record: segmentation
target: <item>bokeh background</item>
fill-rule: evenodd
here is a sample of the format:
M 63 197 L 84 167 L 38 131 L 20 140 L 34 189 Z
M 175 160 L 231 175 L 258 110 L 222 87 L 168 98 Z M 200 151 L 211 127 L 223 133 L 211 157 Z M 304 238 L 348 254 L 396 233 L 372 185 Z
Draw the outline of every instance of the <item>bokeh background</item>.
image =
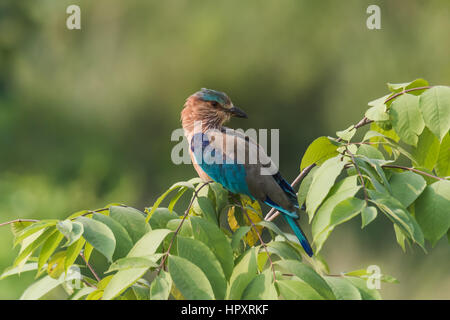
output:
M 280 165 L 283 175 L 290 181 L 297 175 L 301 158 L 308 144 L 320 135 L 332 135 L 361 119 L 369 101 L 386 93 L 386 82 L 406 82 L 422 76 L 432 84 L 450 84 L 450 6 L 447 0 L 400 0 L 396 1 L 362 0 L 334 1 L 281 0 L 273 1 L 250 0 L 204 1 L 192 0 L 138 1 L 99 0 L 95 1 L 59 0 L 1 0 L 0 5 L 0 222 L 21 218 L 63 218 L 80 209 L 94 209 L 112 202 L 121 202 L 141 209 L 152 204 L 172 183 L 194 177 L 196 173 L 190 165 L 175 166 L 170 160 L 171 149 L 177 143 L 169 141 L 172 131 L 180 126 L 180 112 L 186 97 L 204 86 L 227 92 L 235 103 L 249 114 L 249 120 L 235 120 L 229 125 L 239 128 L 280 128 Z M 399 279 L 400 284 L 382 284 L 382 296 L 387 299 L 450 299 L 450 253 L 447 239 L 443 239 L 426 255 L 417 247 L 404 253 L 396 243 L 392 224 L 381 215 L 374 223 L 361 231 L 359 218 L 336 229 L 326 243 L 323 253 L 333 273 L 379 265 L 382 271 Z M 0 299 L 16 299 L 33 280 L 34 274 L 24 273 L 19 277 L 13 277 L 0 281 Z M 0 229 L 0 271 L 11 265 L 19 248 L 12 249 L 12 236 L 8 226 Z M 74 3 L 81 7 L 81 30 L 67 30 L 66 25 L 66 7 Z M 371 3 L 381 6 L 382 30 L 367 30 L 367 8 Z

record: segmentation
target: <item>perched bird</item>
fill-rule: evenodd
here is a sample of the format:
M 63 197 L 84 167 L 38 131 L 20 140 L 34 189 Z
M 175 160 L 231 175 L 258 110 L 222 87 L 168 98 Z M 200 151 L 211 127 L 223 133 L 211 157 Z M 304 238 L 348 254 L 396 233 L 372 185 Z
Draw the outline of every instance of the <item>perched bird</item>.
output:
M 251 138 L 240 132 L 223 126 L 231 117 L 247 118 L 245 112 L 234 105 L 225 93 L 204 88 L 188 97 L 181 113 L 181 120 L 185 135 L 190 146 L 189 150 L 193 165 L 198 174 L 205 182 L 212 180 L 221 184 L 225 189 L 237 194 L 245 194 L 253 200 L 257 199 L 280 211 L 296 235 L 305 251 L 311 257 L 313 252 L 309 243 L 296 221 L 299 217 L 298 212 L 299 207 L 296 194 L 292 187 L 281 175 L 275 165 L 260 146 Z

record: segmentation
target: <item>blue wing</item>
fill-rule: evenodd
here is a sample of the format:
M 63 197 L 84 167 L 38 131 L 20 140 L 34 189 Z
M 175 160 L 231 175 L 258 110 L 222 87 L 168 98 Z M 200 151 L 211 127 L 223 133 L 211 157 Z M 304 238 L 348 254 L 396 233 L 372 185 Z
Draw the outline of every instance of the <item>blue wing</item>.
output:
M 210 141 L 208 140 L 208 136 L 202 133 L 197 133 L 193 135 L 191 142 L 191 149 L 198 164 L 203 171 L 211 177 L 214 181 L 219 183 L 231 192 L 245 194 L 254 199 L 254 198 L 250 193 L 246 180 L 246 172 L 244 164 L 238 164 L 237 161 L 226 156 L 222 151 L 217 148 L 212 149 L 209 153 L 203 151 L 210 145 Z M 220 158 L 223 160 L 219 163 L 212 158 L 216 159 Z

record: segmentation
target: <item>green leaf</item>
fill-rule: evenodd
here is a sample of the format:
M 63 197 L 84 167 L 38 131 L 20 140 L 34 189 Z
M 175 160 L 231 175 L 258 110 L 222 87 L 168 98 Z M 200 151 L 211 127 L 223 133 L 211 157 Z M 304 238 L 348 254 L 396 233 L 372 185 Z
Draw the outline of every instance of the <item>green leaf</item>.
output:
M 392 104 L 389 112 L 392 125 L 397 133 L 404 142 L 414 146 L 416 146 L 418 141 L 418 137 L 422 132 L 425 126 L 425 124 L 419 109 L 419 97 L 409 94 L 404 94 L 397 98 Z
M 446 234 L 450 227 L 450 181 L 444 180 L 440 180 L 426 187 L 425 191 L 420 196 L 415 203 L 415 215 L 418 222 L 423 231 L 425 238 L 429 240 L 432 244 L 434 246 L 440 238 Z
M 355 129 L 354 125 L 353 125 L 342 131 L 337 131 L 336 134 L 338 137 L 345 141 L 350 141 L 352 137 L 353 137 L 356 132 L 356 128 Z
M 332 290 L 324 279 L 316 272 L 310 267 L 298 261 L 294 260 L 283 260 L 275 262 L 275 263 L 288 273 L 295 275 L 310 286 L 325 299 L 334 300 L 335 297 Z
M 384 104 L 384 100 L 378 103 L 370 108 L 366 111 L 365 116 L 369 119 L 374 121 L 381 122 L 389 120 L 389 116 L 386 111 L 386 105 Z
M 309 215 L 314 214 L 314 213 L 325 198 L 329 192 L 335 181 L 341 172 L 343 168 L 347 161 L 341 161 L 338 156 L 325 161 L 317 170 L 314 175 L 306 200 L 306 208 Z
M 366 207 L 364 207 L 361 212 L 362 223 L 362 227 L 360 228 L 363 228 L 373 221 L 376 217 L 377 215 L 377 211 L 376 207 L 370 206 Z
M 244 291 L 242 296 L 242 300 L 276 300 L 278 296 L 273 280 L 273 275 L 271 270 L 267 269 L 262 273 L 258 275 L 252 280 Z
M 252 247 L 244 253 L 240 261 L 236 265 L 230 278 L 230 283 L 227 294 L 227 299 L 241 299 L 245 289 L 256 276 L 257 274 L 257 264 L 256 251 L 254 247 Z
M 300 169 L 302 170 L 310 165 L 315 164 L 319 165 L 328 159 L 337 155 L 338 154 L 336 150 L 337 146 L 332 143 L 327 137 L 323 136 L 313 141 L 309 146 L 306 151 L 302 159 Z
M 152 229 L 161 229 L 166 228 L 168 221 L 179 218 L 179 217 L 176 213 L 172 211 L 172 212 L 167 208 L 159 208 L 154 211 L 154 212 L 150 220 L 149 219 L 149 223 Z
M 126 257 L 145 257 L 154 254 L 168 234 L 172 233 L 172 231 L 167 229 L 156 229 L 158 230 L 153 230 L 145 234 L 134 246 L 130 251 Z
M 201 269 L 208 279 L 212 287 L 216 299 L 223 300 L 225 297 L 227 287 L 227 283 L 221 265 L 213 253 L 206 245 L 199 241 L 194 239 L 182 237 L 178 237 L 177 242 L 178 256 L 187 259 Z
M 112 278 L 105 289 L 103 296 L 103 300 L 109 300 L 114 298 L 123 292 L 132 285 L 146 273 L 149 268 L 147 267 L 141 267 L 137 268 L 132 268 L 118 271 Z M 158 230 L 153 230 L 145 234 L 134 246 L 127 255 L 127 257 L 147 257 L 154 254 L 165 238 L 171 231 L 167 229 L 156 229 Z
M 133 242 L 132 239 L 125 228 L 118 222 L 114 219 L 109 216 L 106 216 L 102 214 L 95 213 L 92 218 L 97 221 L 101 222 L 107 226 L 113 233 L 116 240 L 116 245 L 115 250 L 113 256 L 113 260 L 116 260 L 120 258 L 125 257 L 133 246 Z
M 50 219 L 48 220 L 42 220 L 34 223 L 23 229 L 16 237 L 14 243 L 14 245 L 16 245 L 29 236 L 47 227 L 54 226 L 60 221 L 56 219 Z
M 315 172 L 318 168 L 319 167 L 314 167 L 303 180 L 299 188 L 298 193 L 298 199 L 299 207 L 301 208 L 305 202 L 306 200 L 307 195 L 309 191 L 311 183 L 312 183 Z
M 442 141 L 444 137 L 450 129 L 450 88 L 445 86 L 436 86 L 423 93 L 420 97 L 420 107 L 426 126 Z
M 361 212 L 361 210 L 366 206 L 365 201 L 355 197 L 351 197 L 342 201 L 336 205 L 331 214 L 330 219 L 330 226 L 336 226 L 351 219 Z
M 299 280 L 278 280 L 277 283 L 278 288 L 282 297 L 287 300 L 323 300 L 323 297 L 318 294 L 311 286 L 304 282 Z
M 272 241 L 268 243 L 267 244 L 267 249 L 268 251 L 277 255 L 282 259 L 290 259 L 300 261 L 302 260 L 302 257 L 300 253 L 285 241 Z
M 150 210 L 146 210 L 148 213 L 147 218 L 144 220 L 148 223 L 153 214 L 159 206 L 169 193 L 177 189 L 182 188 L 187 188 L 193 190 L 195 190 L 194 183 L 193 181 L 189 181 L 187 182 L 180 182 L 176 183 L 170 187 L 167 191 L 160 196 L 153 205 Z
M 368 190 L 370 196 L 372 200 L 380 210 L 386 214 L 390 220 L 399 226 L 410 238 L 421 246 L 425 251 L 424 244 L 424 236 L 419 226 L 414 218 L 398 200 L 387 194 L 380 193 L 376 191 L 372 190 Z
M 12 267 L 6 268 L 2 274 L 0 276 L 0 280 L 1 280 L 12 275 L 21 274 L 19 273 L 36 270 L 38 268 L 38 264 L 36 263 L 29 263 L 27 264 L 26 264 L 21 267 Z
M 172 280 L 169 273 L 164 271 L 165 270 L 161 270 L 159 275 L 153 280 L 150 286 L 150 300 L 168 300 L 170 293 L 172 285 Z
M 81 223 L 77 222 L 73 222 L 69 220 L 63 220 L 65 221 L 60 221 L 56 226 L 59 231 L 67 238 L 67 240 L 63 247 L 67 247 L 69 246 L 75 242 L 80 238 L 84 231 L 83 225 Z
M 244 226 L 240 227 L 234 232 L 232 237 L 231 246 L 234 251 L 237 251 L 239 247 L 241 239 L 250 231 L 251 227 L 249 226 Z
M 375 159 L 384 160 L 384 157 L 382 153 L 376 148 L 370 145 L 365 144 L 361 144 L 356 153 L 356 155 L 362 155 L 368 157 L 366 158 Z
M 79 217 L 75 220 L 83 224 L 84 230 L 83 237 L 97 250 L 102 254 L 111 262 L 112 258 L 115 248 L 116 244 L 116 240 L 113 233 L 104 223 L 84 217 Z
M 437 161 L 436 168 L 436 172 L 439 176 L 443 177 L 447 177 L 450 176 L 450 133 L 444 137 L 444 138 L 441 144 Z
M 415 161 L 417 166 L 427 168 L 425 169 L 432 170 L 435 165 L 438 158 L 439 152 L 440 147 L 439 140 L 428 128 L 425 128 L 422 133 L 419 137 L 418 143 L 416 148 L 412 148 L 411 154 Z
M 41 249 L 38 260 L 38 272 L 37 276 L 39 276 L 42 268 L 47 261 L 56 249 L 65 236 L 59 232 L 55 232 L 46 240 Z
M 348 279 L 341 277 L 332 277 L 328 276 L 324 278 L 331 288 L 337 300 L 360 300 L 362 299 L 361 295 L 359 291 Z
M 152 260 L 147 258 L 141 257 L 126 257 L 117 260 L 113 263 L 111 264 L 109 268 L 105 273 L 109 273 L 114 271 L 131 269 L 134 268 L 134 269 L 145 268 L 157 267 L 158 265 L 157 263 Z
M 177 256 L 169 256 L 168 261 L 168 270 L 175 285 L 184 297 L 189 300 L 209 300 L 214 299 L 214 294 L 211 285 L 206 276 L 200 268 L 188 260 Z
M 179 231 L 179 235 L 187 237 L 192 237 L 193 233 L 192 231 L 192 227 L 190 222 L 191 221 L 186 219 L 183 224 Z M 178 219 L 173 219 L 168 222 L 166 228 L 171 230 L 174 231 L 178 228 L 180 224 L 183 220 L 183 218 L 176 218 Z
M 118 222 L 123 226 L 135 244 L 146 232 L 150 231 L 150 227 L 146 221 L 144 214 L 140 211 L 136 209 L 130 207 L 112 206 L 110 208 L 110 212 L 109 216 Z
M 403 83 L 394 84 L 392 83 L 387 83 L 387 85 L 390 91 L 394 93 L 402 92 L 402 91 L 414 88 L 428 86 L 429 84 L 426 80 L 419 78 L 420 79 L 415 79 L 414 81 Z M 421 92 L 423 91 L 418 90 Z M 412 91 L 415 92 L 417 91 Z
M 18 266 L 20 262 L 21 262 L 25 263 L 28 259 L 31 254 L 49 238 L 52 234 L 56 232 L 56 229 L 53 227 L 49 227 L 51 228 L 48 228 L 39 235 L 35 240 L 25 247 L 24 248 L 23 246 L 21 251 L 17 257 L 14 262 L 14 266 Z
M 10 224 L 11 228 L 11 231 L 15 237 L 26 228 L 33 224 L 35 222 L 27 221 L 18 221 Z
M 348 280 L 356 287 L 360 294 L 362 299 L 365 300 L 381 300 L 381 296 L 377 289 L 369 289 L 367 285 L 367 281 L 359 278 L 351 277 L 346 277 L 347 281 Z
M 68 248 L 66 252 L 66 257 L 64 261 L 64 270 L 67 274 L 67 272 L 70 266 L 74 263 L 82 249 L 86 241 L 84 238 L 79 238 L 78 240 L 71 244 Z
M 217 214 L 220 215 L 220 214 L 222 210 L 228 203 L 228 191 L 220 184 L 215 182 L 209 184 L 209 188 L 213 191 L 215 200 L 215 205 Z
M 193 205 L 193 209 L 196 214 L 204 216 L 207 219 L 213 223 L 217 225 L 218 224 L 217 215 L 215 211 L 215 207 L 212 201 L 208 198 L 204 196 L 198 196 L 194 201 Z
M 49 276 L 46 276 L 35 282 L 30 285 L 24 292 L 20 298 L 20 300 L 37 300 L 41 298 L 46 294 L 58 286 L 67 281 L 77 280 L 81 279 L 81 275 L 76 267 L 68 272 L 68 275 L 62 274 L 57 280 Z
M 233 268 L 234 264 L 233 259 L 233 252 L 231 246 L 223 232 L 214 224 L 202 218 L 193 216 L 190 219 L 193 231 L 193 235 L 195 239 L 200 241 L 204 243 L 215 255 L 221 264 L 226 278 L 229 279 L 231 275 Z
M 313 242 L 316 244 L 316 252 L 319 252 L 329 234 L 333 228 L 328 229 L 327 232 L 322 232 L 329 227 L 332 212 L 336 205 L 347 198 L 352 197 L 359 191 L 361 187 L 357 185 L 358 176 L 354 175 L 345 178 L 338 182 L 331 190 L 327 198 L 314 216 L 312 223 L 312 232 L 314 240 Z
M 423 177 L 410 171 L 400 172 L 402 173 L 393 172 L 390 178 L 389 182 L 391 186 L 393 196 L 402 203 L 402 205 L 406 208 L 410 206 L 424 190 L 426 186 L 426 182 Z

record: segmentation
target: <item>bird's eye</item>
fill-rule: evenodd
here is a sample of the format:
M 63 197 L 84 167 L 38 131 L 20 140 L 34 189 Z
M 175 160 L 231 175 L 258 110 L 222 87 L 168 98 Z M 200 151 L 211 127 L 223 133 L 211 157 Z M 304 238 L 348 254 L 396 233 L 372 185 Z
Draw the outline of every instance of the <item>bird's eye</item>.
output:
M 217 107 L 219 105 L 217 101 L 211 101 L 211 103 L 213 107 Z

